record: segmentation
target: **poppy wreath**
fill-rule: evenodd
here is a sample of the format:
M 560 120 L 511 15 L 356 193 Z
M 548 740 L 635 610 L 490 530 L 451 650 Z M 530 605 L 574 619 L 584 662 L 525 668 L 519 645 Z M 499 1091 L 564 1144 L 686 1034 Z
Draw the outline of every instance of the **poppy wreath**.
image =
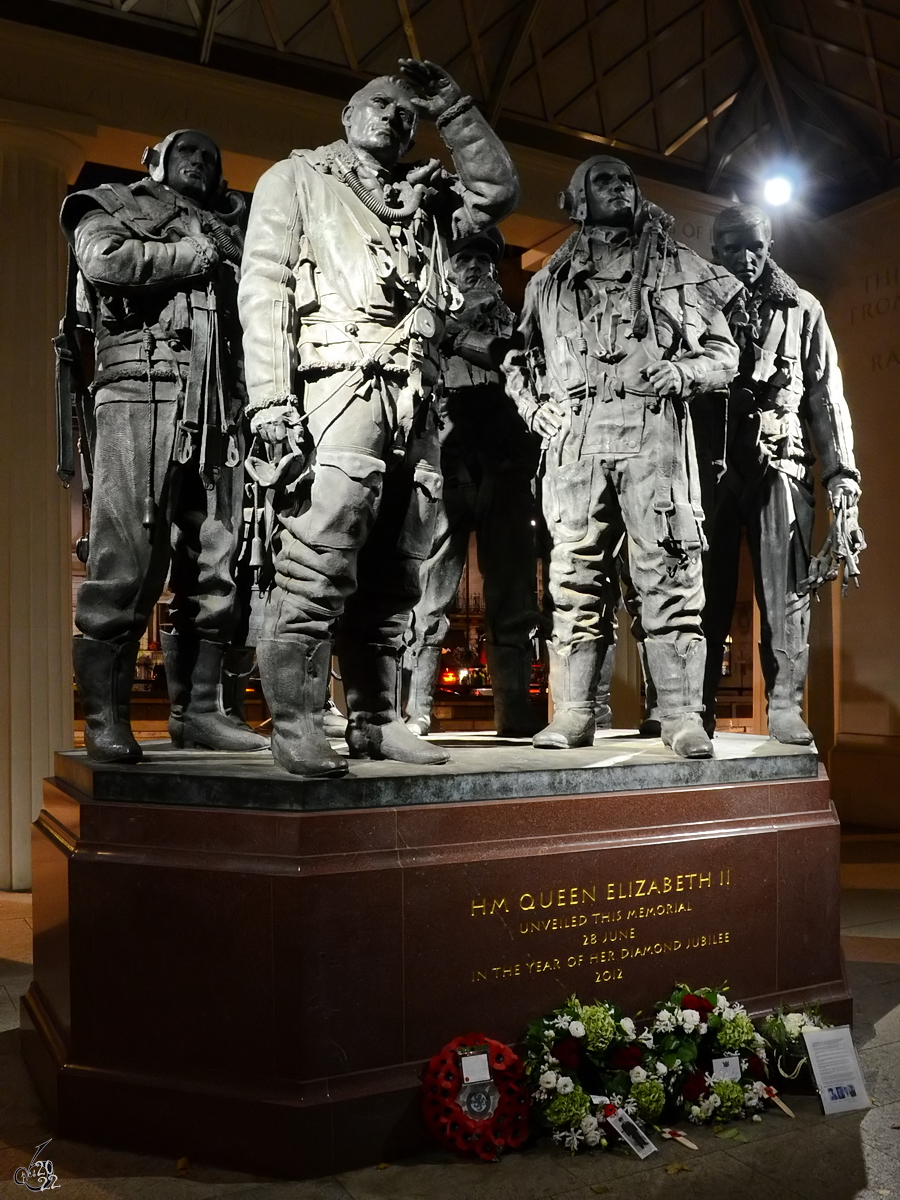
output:
M 423 1112 L 427 1128 L 442 1145 L 464 1155 L 475 1155 L 486 1161 L 496 1161 L 504 1150 L 520 1147 L 529 1137 L 529 1100 L 522 1060 L 506 1045 L 478 1033 L 472 1033 L 454 1039 L 432 1058 L 423 1076 L 422 1091 Z M 488 1046 L 488 1057 L 492 1080 L 500 1093 L 495 1111 L 484 1120 L 474 1119 L 457 1103 L 463 1080 L 458 1051 L 466 1047 Z

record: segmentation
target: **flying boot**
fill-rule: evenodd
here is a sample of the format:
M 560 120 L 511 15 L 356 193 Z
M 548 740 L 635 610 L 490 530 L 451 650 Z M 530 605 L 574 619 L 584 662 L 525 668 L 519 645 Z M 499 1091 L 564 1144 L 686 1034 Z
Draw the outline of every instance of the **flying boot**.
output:
M 813 734 L 801 716 L 801 710 L 808 667 L 809 650 L 806 646 L 792 658 L 786 651 L 772 648 L 770 652 L 771 658 L 766 665 L 764 651 L 760 645 L 767 685 L 768 725 L 770 736 L 782 743 L 796 745 L 810 745 L 813 741 Z
M 421 765 L 439 765 L 448 761 L 448 753 L 418 738 L 399 716 L 400 664 L 402 648 L 388 645 L 359 641 L 342 635 L 338 640 L 337 649 L 348 708 L 347 740 L 352 758 L 386 759 Z
M 662 741 L 680 756 L 687 758 L 705 758 L 713 756 L 713 747 L 704 729 L 701 716 L 703 675 L 705 659 L 705 643 L 702 637 L 680 633 L 675 640 L 652 637 L 648 635 L 645 642 L 649 672 L 656 688 Z
M 326 737 L 323 726 L 324 708 L 330 681 L 331 645 L 329 641 L 307 637 L 262 639 L 257 645 L 257 657 L 264 694 L 272 716 L 271 750 L 275 763 L 289 773 L 304 776 L 341 776 L 348 772 L 347 759 L 333 751 Z
M 550 689 L 554 707 L 553 717 L 549 725 L 533 737 L 533 744 L 536 748 L 551 749 L 563 749 L 589 745 L 593 743 L 596 726 L 595 709 L 598 685 L 610 644 L 597 638 L 574 642 L 560 649 L 552 642 L 548 644 Z
M 487 643 L 485 647 L 492 688 L 495 726 L 498 736 L 513 738 L 533 737 L 543 726 L 545 720 L 530 702 L 530 687 L 532 671 L 532 653 L 530 643 L 527 648 L 516 646 Z
M 130 725 L 130 701 L 139 641 L 130 641 L 121 645 L 77 635 L 73 640 L 73 659 L 74 673 L 85 718 L 85 746 L 89 759 L 99 763 L 136 763 L 142 759 L 142 751 L 134 737 Z
M 161 636 L 168 689 L 171 707 L 168 725 L 171 740 L 177 748 L 200 748 L 223 751 L 244 752 L 267 749 L 269 740 L 226 715 L 221 705 L 220 686 L 225 648 L 222 644 L 188 635 L 163 632 Z
M 437 673 L 439 668 L 441 656 L 441 646 L 424 645 L 416 649 L 408 648 L 404 656 L 404 672 L 408 671 L 408 694 L 406 704 L 406 723 L 409 730 L 418 736 L 428 735 L 433 723 L 433 712 Z

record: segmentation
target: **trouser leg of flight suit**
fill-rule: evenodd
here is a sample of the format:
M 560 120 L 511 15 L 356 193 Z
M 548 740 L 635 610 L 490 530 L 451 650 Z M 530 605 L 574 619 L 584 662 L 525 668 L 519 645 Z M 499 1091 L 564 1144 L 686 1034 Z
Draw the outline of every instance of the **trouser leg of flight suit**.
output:
M 628 557 L 633 584 L 640 598 L 648 669 L 656 689 L 659 715 L 661 722 L 701 711 L 705 644 L 701 629 L 701 616 L 704 600 L 700 548 L 677 550 L 667 543 L 663 517 L 653 510 L 657 486 L 656 455 L 644 454 L 620 460 L 612 468 L 627 533 Z
M 529 461 L 510 454 L 502 458 L 498 455 L 482 456 L 483 467 L 476 514 L 476 532 L 479 566 L 484 582 L 486 654 L 491 677 L 495 726 L 502 736 L 532 736 L 546 719 L 531 707 L 530 688 L 534 655 L 532 637 L 538 625 L 536 577 L 534 510 Z
M 741 540 L 744 520 L 741 500 L 729 478 L 719 483 L 713 495 L 712 505 L 705 524 L 709 544 L 703 563 L 705 599 L 702 621 L 707 644 L 707 656 L 704 677 L 704 722 L 708 732 L 714 730 L 716 694 L 720 683 L 725 644 L 732 624 L 737 593 Z
M 813 496 L 810 486 L 770 467 L 746 503 L 745 518 L 761 621 L 760 654 L 770 713 L 777 709 L 799 713 L 807 674 L 810 601 L 810 594 L 801 595 L 797 588 L 809 570 L 813 518 Z
M 103 388 L 97 393 L 94 489 L 92 501 L 88 578 L 80 590 L 76 608 L 76 624 L 88 637 L 120 644 L 141 637 L 169 575 L 174 598 L 169 611 L 177 633 L 215 642 L 226 642 L 231 635 L 236 616 L 234 565 L 240 541 L 242 468 L 222 468 L 212 489 L 204 488 L 195 459 L 186 464 L 170 462 L 179 408 L 174 398 L 160 400 L 152 406 L 137 401 L 140 394 L 146 395 L 146 383 L 125 381 L 109 391 L 134 396 L 134 400 L 107 402 Z M 151 419 L 153 426 L 153 495 L 158 509 L 152 537 L 142 524 L 150 466 Z M 172 397 L 173 384 L 156 384 L 157 395 Z
M 165 584 L 170 562 L 170 529 L 173 482 L 170 460 L 178 412 L 172 384 L 156 384 L 157 403 L 151 407 L 147 402 L 147 383 L 139 381 L 126 381 L 97 391 L 95 412 L 94 469 L 87 578 L 79 590 L 76 606 L 76 626 L 87 637 L 120 645 L 140 639 Z M 151 419 L 155 427 L 152 446 L 153 494 L 157 504 L 156 525 L 151 538 L 142 521 L 149 490 Z

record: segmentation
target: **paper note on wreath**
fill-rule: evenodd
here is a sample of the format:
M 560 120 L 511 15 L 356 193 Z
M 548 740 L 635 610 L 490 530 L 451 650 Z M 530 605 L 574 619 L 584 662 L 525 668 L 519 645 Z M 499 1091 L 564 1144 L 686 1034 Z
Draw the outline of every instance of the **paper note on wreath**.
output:
M 829 1115 L 871 1107 L 856 1051 L 853 1045 L 849 1026 L 840 1026 L 836 1028 L 808 1030 L 803 1033 L 813 1073 L 825 1114 Z

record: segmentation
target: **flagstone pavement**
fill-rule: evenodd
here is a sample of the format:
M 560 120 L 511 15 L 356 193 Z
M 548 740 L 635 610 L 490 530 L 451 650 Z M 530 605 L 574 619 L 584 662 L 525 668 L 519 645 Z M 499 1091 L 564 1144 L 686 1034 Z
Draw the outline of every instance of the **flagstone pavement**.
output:
M 900 836 L 862 832 L 845 836 L 842 871 L 844 944 L 854 996 L 854 1036 L 874 1105 L 868 1112 L 825 1119 L 815 1097 L 788 1097 L 795 1120 L 773 1110 L 758 1124 L 740 1123 L 736 1136 L 721 1138 L 705 1128 L 690 1132 L 698 1151 L 661 1141 L 659 1152 L 643 1163 L 623 1153 L 569 1155 L 546 1141 L 493 1165 L 462 1161 L 440 1151 L 311 1181 L 292 1182 L 236 1173 L 197 1163 L 179 1168 L 174 1161 L 106 1149 L 54 1138 L 46 1151 L 59 1178 L 60 1200 L 216 1200 L 588 1200 L 601 1196 L 627 1200 L 900 1200 Z M 31 979 L 31 896 L 0 892 L 0 1200 L 22 1200 L 29 1192 L 12 1181 L 16 1168 L 27 1165 L 37 1145 L 51 1135 L 18 1051 L 18 1001 Z

